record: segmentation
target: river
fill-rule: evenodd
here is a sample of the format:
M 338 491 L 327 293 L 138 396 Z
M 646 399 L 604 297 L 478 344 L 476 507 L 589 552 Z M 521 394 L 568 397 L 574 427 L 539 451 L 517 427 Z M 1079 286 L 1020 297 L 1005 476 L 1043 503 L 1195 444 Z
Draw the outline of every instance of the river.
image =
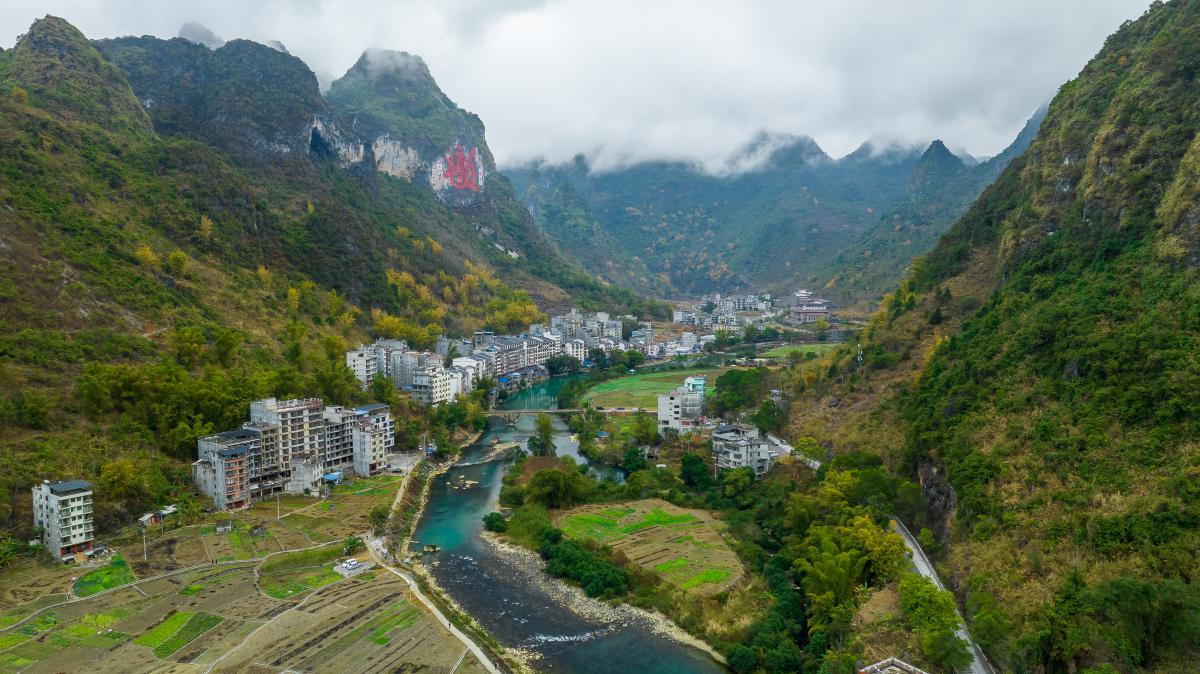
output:
M 506 461 L 494 461 L 453 467 L 433 483 L 427 507 L 414 534 L 415 545 L 436 544 L 442 550 L 426 558 L 432 574 L 444 591 L 504 645 L 534 654 L 533 667 L 540 671 L 597 674 L 637 672 L 647 674 L 715 673 L 727 671 L 700 650 L 654 632 L 642 619 L 610 621 L 582 615 L 538 580 L 541 570 L 502 554 L 480 536 L 483 515 L 496 509 Z M 502 441 L 523 440 L 534 433 L 533 415 L 520 415 L 515 428 L 496 418 L 478 443 L 467 448 L 460 463 L 469 464 L 485 455 L 494 437 Z M 556 378 L 510 396 L 501 406 L 509 410 L 554 408 L 556 395 L 567 378 Z M 563 419 L 554 417 L 557 453 L 582 460 Z M 461 477 L 476 483 L 466 488 L 455 488 Z

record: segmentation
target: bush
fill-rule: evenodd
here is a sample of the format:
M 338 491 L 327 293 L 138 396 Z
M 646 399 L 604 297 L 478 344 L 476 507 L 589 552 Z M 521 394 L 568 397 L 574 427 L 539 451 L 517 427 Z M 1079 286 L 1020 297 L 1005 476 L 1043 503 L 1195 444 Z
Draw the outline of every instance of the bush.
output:
M 484 527 L 488 532 L 502 533 L 507 531 L 508 523 L 502 514 L 498 512 L 491 512 L 483 517 Z
M 561 533 L 554 529 L 554 533 L 547 532 L 546 539 L 540 549 L 541 556 L 547 560 L 546 571 L 554 576 L 568 579 L 577 583 L 589 597 L 616 597 L 626 594 L 629 590 L 629 580 L 624 571 L 594 552 L 571 540 L 561 540 Z

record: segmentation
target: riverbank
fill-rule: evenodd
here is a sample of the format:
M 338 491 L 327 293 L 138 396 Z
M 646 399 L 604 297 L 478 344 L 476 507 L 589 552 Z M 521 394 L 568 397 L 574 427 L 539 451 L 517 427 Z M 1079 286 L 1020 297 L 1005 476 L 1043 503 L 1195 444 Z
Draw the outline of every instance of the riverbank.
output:
M 660 612 L 647 610 L 624 603 L 609 604 L 589 597 L 579 588 L 549 575 L 544 569 L 545 563 L 537 553 L 507 541 L 497 534 L 484 531 L 481 536 L 495 551 L 498 556 L 506 557 L 521 566 L 539 570 L 530 580 L 536 583 L 549 595 L 577 614 L 604 623 L 636 624 L 650 629 L 657 634 L 702 651 L 723 665 L 727 664 L 725 658 L 709 644 L 689 633 Z

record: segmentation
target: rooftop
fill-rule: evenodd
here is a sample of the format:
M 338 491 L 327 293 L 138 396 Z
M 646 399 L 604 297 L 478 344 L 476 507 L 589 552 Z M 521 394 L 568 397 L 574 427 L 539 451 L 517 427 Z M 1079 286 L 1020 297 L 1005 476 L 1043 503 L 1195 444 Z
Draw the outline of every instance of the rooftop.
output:
M 245 428 L 239 428 L 210 435 L 203 438 L 205 441 L 227 443 L 256 439 L 260 434 L 258 431 Z
M 80 491 L 86 491 L 91 490 L 92 486 L 89 482 L 79 479 L 60 481 L 48 485 L 51 492 L 56 495 L 62 495 Z

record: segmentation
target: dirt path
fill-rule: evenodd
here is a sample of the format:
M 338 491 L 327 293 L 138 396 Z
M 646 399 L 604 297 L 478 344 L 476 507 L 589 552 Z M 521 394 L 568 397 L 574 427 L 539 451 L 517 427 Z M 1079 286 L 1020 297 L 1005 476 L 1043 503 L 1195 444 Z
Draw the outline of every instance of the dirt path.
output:
M 367 548 L 373 560 L 383 568 L 404 580 L 412 592 L 432 614 L 438 622 L 463 643 L 485 669 L 492 674 L 503 674 L 479 646 L 441 613 L 440 609 L 423 593 L 413 577 L 399 570 L 387 563 L 378 555 L 374 545 L 368 545 Z

